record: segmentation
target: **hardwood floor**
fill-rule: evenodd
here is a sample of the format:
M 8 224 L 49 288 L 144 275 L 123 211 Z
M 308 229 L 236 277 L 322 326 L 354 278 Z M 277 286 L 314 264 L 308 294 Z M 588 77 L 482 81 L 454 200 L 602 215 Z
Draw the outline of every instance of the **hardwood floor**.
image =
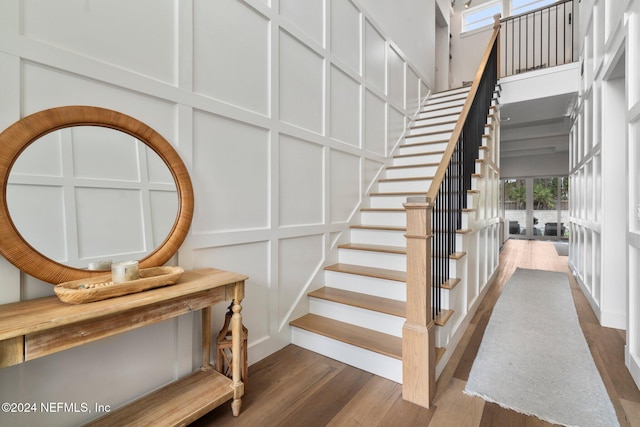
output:
M 301 348 L 290 345 L 250 367 L 250 379 L 240 416 L 234 419 L 229 405 L 223 405 L 192 424 L 196 426 L 402 426 L 460 427 L 517 426 L 535 427 L 552 425 L 536 418 L 507 410 L 476 397 L 467 396 L 463 392 L 470 370 L 495 303 L 507 281 L 517 267 L 568 272 L 579 320 L 597 366 L 616 410 L 621 426 L 640 426 L 640 393 L 624 365 L 625 332 L 601 326 L 567 267 L 568 257 L 558 257 L 552 243 L 539 241 L 509 240 L 501 252 L 499 272 L 450 361 L 438 380 L 436 397 L 432 408 L 426 409 L 402 400 L 400 385 Z

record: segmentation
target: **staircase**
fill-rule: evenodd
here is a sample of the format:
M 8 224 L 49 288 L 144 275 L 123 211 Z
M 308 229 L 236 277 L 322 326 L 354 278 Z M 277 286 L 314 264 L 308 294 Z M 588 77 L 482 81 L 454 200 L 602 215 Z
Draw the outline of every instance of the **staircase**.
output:
M 468 88 L 460 88 L 431 96 L 418 114 L 405 139 L 393 155 L 392 163 L 377 182 L 377 190 L 369 195 L 368 207 L 361 208 L 361 223 L 351 227 L 350 242 L 339 246 L 339 263 L 325 267 L 325 286 L 308 294 L 310 313 L 292 322 L 292 343 L 402 384 L 402 328 L 405 321 L 406 277 L 406 214 L 403 205 L 410 196 L 424 196 L 430 185 L 467 96 Z M 460 283 L 466 280 L 466 252 L 463 246 L 470 219 L 464 216 L 474 215 L 474 209 L 467 209 L 463 216 L 464 227 L 459 232 L 460 250 L 450 256 L 451 279 L 442 286 L 442 310 L 436 318 L 436 361 L 441 360 L 446 351 L 453 352 L 448 346 L 465 313 L 456 313 L 454 308 L 459 306 L 466 312 L 467 301 L 460 301 L 466 295 L 459 295 Z M 479 160 L 474 180 L 481 180 L 483 162 Z M 474 187 L 470 195 L 474 204 L 480 199 L 478 190 Z

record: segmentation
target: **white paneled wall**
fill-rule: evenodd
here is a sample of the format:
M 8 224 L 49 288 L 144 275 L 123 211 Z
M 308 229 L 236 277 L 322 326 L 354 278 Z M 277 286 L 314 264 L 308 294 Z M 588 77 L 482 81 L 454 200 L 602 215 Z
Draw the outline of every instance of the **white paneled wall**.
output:
M 318 281 L 317 276 L 351 221 L 363 197 L 376 178 L 431 85 L 415 65 L 429 63 L 428 58 L 408 58 L 356 0 L 301 1 L 297 0 L 162 0 L 150 1 L 6 0 L 0 3 L 0 128 L 4 128 L 25 115 L 48 108 L 65 105 L 93 105 L 121 111 L 153 127 L 177 149 L 190 171 L 195 193 L 195 214 L 190 234 L 175 261 L 186 268 L 210 266 L 249 274 L 245 303 L 245 325 L 249 328 L 250 364 L 289 343 L 288 321 L 306 311 L 306 291 Z M 197 315 L 187 316 L 0 371 L 0 401 L 71 401 L 118 405 L 190 371 L 199 361 L 198 340 L 193 340 Z M 23 275 L 0 259 L 1 303 L 52 294 L 52 286 Z M 408 50 L 417 51 L 435 40 L 416 19 L 406 21 L 407 9 L 400 14 L 384 18 L 396 28 L 404 27 L 408 40 L 417 40 Z M 78 424 L 96 414 L 58 414 L 54 417 L 34 415 L 27 424 L 48 426 Z M 0 414 L 0 425 L 26 422 L 7 414 Z M 222 326 L 224 307 L 217 307 L 214 328 Z M 102 218 L 112 213 L 93 209 L 91 215 Z M 150 204 L 163 204 L 162 196 L 153 195 Z
M 626 363 L 636 382 L 640 384 L 640 341 L 638 260 L 640 245 L 638 226 L 640 199 L 637 170 L 640 166 L 638 151 L 638 125 L 640 114 L 637 80 L 636 76 L 640 70 L 640 39 L 638 29 L 640 18 L 640 1 L 630 0 L 615 2 L 600 0 L 582 0 L 580 14 L 582 78 L 580 84 L 580 97 L 571 134 L 570 153 L 571 186 L 570 265 L 602 325 L 627 330 Z
M 627 55 L 626 64 L 626 75 L 631 77 L 626 79 L 627 85 L 626 101 L 628 126 L 627 130 L 627 173 L 629 209 L 628 230 L 627 236 L 628 248 L 628 272 L 627 276 L 628 288 L 627 347 L 625 353 L 627 365 L 636 383 L 640 386 L 640 176 L 637 172 L 640 168 L 640 86 L 636 77 L 640 72 L 640 1 L 635 0 L 628 7 L 626 51 Z M 622 16 L 620 8 L 614 8 L 615 16 Z

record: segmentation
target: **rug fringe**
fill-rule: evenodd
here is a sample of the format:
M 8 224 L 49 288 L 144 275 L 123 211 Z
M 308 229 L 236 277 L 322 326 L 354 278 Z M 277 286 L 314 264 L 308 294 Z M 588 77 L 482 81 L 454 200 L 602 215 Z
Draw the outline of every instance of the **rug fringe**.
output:
M 469 391 L 465 388 L 462 393 L 472 397 L 478 397 L 486 401 L 497 405 L 505 409 L 514 411 L 525 415 L 534 417 L 542 421 L 567 427 L 579 427 L 581 426 L 570 424 L 566 424 L 553 419 L 549 418 L 542 417 L 534 413 L 532 413 L 516 408 L 510 406 L 497 401 L 488 396 L 482 394 L 477 392 Z

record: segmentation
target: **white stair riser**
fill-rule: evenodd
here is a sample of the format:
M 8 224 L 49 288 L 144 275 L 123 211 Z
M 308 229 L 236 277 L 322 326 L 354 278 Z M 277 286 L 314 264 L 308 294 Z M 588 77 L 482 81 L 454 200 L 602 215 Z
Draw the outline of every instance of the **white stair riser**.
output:
M 406 301 L 406 283 L 374 277 L 365 276 L 327 270 L 325 272 L 325 280 L 326 286 L 338 289 L 365 294 L 402 301 Z
M 375 208 L 402 208 L 403 204 L 407 202 L 407 195 L 401 194 L 397 196 L 372 196 L 370 199 L 370 207 Z
M 450 259 L 449 264 L 449 274 L 451 278 L 459 278 L 463 277 L 466 270 L 466 257 L 459 259 Z M 463 249 L 458 248 L 459 251 Z
M 420 155 L 404 157 L 395 157 L 392 161 L 392 165 L 397 166 L 414 165 L 424 163 L 439 163 L 442 157 L 442 153 L 437 152 L 435 153 L 425 153 Z
M 432 165 L 428 166 L 421 166 L 401 168 L 388 168 L 386 171 L 386 178 L 409 178 L 427 176 L 434 176 L 437 170 L 438 165 Z
M 445 100 L 439 100 L 437 99 L 430 102 L 421 110 L 421 112 L 432 111 L 435 109 L 439 109 L 444 108 L 461 106 L 465 101 L 461 96 Z
M 404 271 L 406 270 L 406 255 L 372 251 L 367 251 L 339 248 L 339 263 L 350 264 L 393 270 Z
M 406 226 L 406 212 L 404 211 L 395 212 L 375 211 L 363 211 L 361 214 L 361 224 L 366 225 L 398 226 L 402 227 Z
M 444 121 L 448 122 L 450 121 L 454 121 L 458 119 L 459 115 L 458 113 L 447 114 L 445 113 L 441 114 L 437 114 L 434 112 L 432 117 L 428 117 L 420 119 L 416 118 L 413 123 L 411 127 L 418 127 L 428 125 L 432 125 L 440 123 Z
M 432 133 L 426 135 L 406 136 L 405 139 L 404 145 L 419 144 L 419 143 L 432 142 L 448 141 L 451 136 L 451 131 L 446 131 L 442 132 Z
M 462 110 L 463 106 L 461 105 L 457 105 L 450 107 L 435 110 L 435 105 L 431 110 L 435 111 L 426 110 L 422 112 L 418 113 L 416 119 L 421 119 L 430 117 L 438 115 L 442 115 L 446 114 L 457 113 L 459 114 Z
M 351 242 L 354 243 L 396 246 L 402 246 L 406 244 L 406 240 L 404 236 L 404 231 L 379 230 L 365 229 L 359 229 L 353 228 L 351 231 Z
M 413 180 L 407 181 L 403 180 L 399 181 L 387 181 L 378 183 L 378 192 L 402 192 L 407 191 L 412 192 L 421 191 L 426 193 L 428 190 L 431 183 L 432 179 L 420 179 L 418 180 Z
M 292 327 L 292 343 L 299 346 L 374 374 L 398 383 L 402 383 L 402 361 L 398 359 L 393 358 L 319 335 L 298 328 Z
M 429 98 L 428 103 L 431 103 L 447 101 L 463 98 L 468 95 L 468 90 L 466 91 L 454 91 L 446 93 L 442 93 L 438 95 L 435 95 Z
M 436 336 L 435 334 L 436 347 L 446 348 L 449 341 L 453 332 L 452 329 L 453 321 L 452 317 L 445 325 L 436 327 L 435 330 Z
M 455 123 L 446 123 L 442 124 L 435 124 L 428 126 L 423 126 L 415 125 L 408 130 L 408 135 L 414 135 L 423 133 L 442 132 L 446 131 L 450 132 L 455 128 Z M 424 125 L 422 122 L 420 125 Z
M 460 96 L 460 94 L 467 94 L 470 90 L 470 86 L 464 86 L 466 87 L 462 87 L 451 90 L 445 91 L 446 92 L 435 93 L 429 98 L 431 99 L 437 99 L 453 95 Z
M 448 140 L 442 140 L 442 142 L 437 142 L 429 144 L 420 144 L 416 141 L 408 142 L 398 148 L 397 154 L 401 155 L 414 154 L 441 152 L 444 151 L 448 143 Z M 440 158 L 442 157 L 442 154 L 439 154 Z
M 312 297 L 309 300 L 311 313 L 343 322 L 373 330 L 398 337 L 402 337 L 402 328 L 405 321 L 405 318 L 390 315 L 383 313 L 373 311 Z

